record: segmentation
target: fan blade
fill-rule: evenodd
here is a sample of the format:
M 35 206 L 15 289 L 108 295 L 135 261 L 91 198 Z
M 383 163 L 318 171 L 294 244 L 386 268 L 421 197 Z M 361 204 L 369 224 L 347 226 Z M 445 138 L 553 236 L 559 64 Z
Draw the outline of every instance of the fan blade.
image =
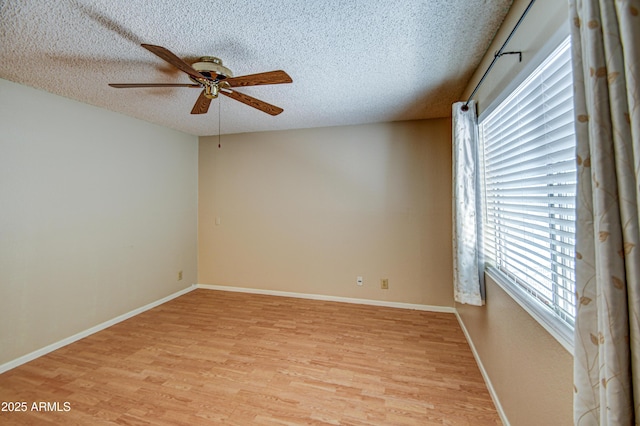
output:
M 191 112 L 191 114 L 203 114 L 207 113 L 208 110 L 211 102 L 211 99 L 207 98 L 205 95 L 205 91 L 203 90 L 199 96 Z
M 236 77 L 228 78 L 224 80 L 227 83 L 232 87 L 275 84 L 292 83 L 292 79 L 285 71 L 277 70 L 278 71 L 273 71 L 255 74 Z
M 260 110 L 273 116 L 280 114 L 283 110 L 283 109 L 247 95 L 234 91 L 220 90 L 220 94 L 221 93 L 227 96 L 245 104 Z
M 119 88 L 139 88 L 160 87 L 188 87 L 199 88 L 202 86 L 195 84 L 181 84 L 159 83 L 142 83 L 138 84 L 109 84 L 110 87 Z
M 171 64 L 177 68 L 193 77 L 198 79 L 207 78 L 194 69 L 187 63 L 164 47 L 153 45 L 145 44 L 140 45 L 167 62 Z

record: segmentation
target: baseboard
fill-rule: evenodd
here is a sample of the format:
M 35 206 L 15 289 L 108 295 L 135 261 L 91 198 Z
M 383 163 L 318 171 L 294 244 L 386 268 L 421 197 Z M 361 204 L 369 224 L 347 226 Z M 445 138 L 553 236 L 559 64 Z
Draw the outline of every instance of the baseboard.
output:
M 483 365 L 479 355 L 469 334 L 459 314 L 456 309 L 455 314 L 475 359 L 495 406 L 499 416 L 504 426 L 511 426 L 502 407 L 488 374 Z
M 260 289 L 214 285 L 196 284 L 195 287 L 201 289 L 257 294 L 286 297 L 316 300 L 368 305 L 386 307 L 435 312 L 452 313 L 456 312 L 455 308 L 438 306 L 397 302 L 366 299 L 350 298 L 344 297 L 302 293 Z
M 0 374 L 58 349 L 109 327 L 160 305 L 185 294 L 195 289 L 195 286 L 191 286 L 168 296 L 138 308 L 95 326 L 66 338 L 37 350 L 1 365 L 0 366 Z

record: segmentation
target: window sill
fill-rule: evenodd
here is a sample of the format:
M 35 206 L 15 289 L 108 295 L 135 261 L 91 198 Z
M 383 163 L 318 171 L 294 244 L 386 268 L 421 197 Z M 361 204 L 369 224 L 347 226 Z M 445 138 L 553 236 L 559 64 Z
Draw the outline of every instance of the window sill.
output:
M 494 281 L 527 312 L 572 355 L 574 350 L 573 335 L 573 329 L 562 323 L 555 316 L 540 305 L 522 290 L 512 283 L 497 269 L 489 266 L 485 270 L 486 275 Z

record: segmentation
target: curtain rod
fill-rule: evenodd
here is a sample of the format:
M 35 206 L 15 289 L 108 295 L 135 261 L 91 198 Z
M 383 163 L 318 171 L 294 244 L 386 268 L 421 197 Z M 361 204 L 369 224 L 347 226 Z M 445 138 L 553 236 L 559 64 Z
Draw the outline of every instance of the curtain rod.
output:
M 497 53 L 496 52 L 492 61 L 487 69 L 474 89 L 466 102 L 462 107 L 463 112 L 468 110 L 468 105 L 477 91 L 484 81 L 486 77 L 491 70 L 498 58 L 504 55 L 509 54 L 520 54 L 520 62 L 522 59 L 522 52 L 503 52 L 503 51 L 510 40 L 531 8 L 535 1 L 536 0 L 531 0 L 529 4 L 517 22 L 509 35 Z

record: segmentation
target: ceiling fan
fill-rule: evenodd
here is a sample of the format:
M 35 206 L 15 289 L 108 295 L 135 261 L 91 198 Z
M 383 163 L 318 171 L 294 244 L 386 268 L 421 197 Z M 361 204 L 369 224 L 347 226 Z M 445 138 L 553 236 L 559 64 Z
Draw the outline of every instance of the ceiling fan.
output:
M 202 57 L 196 62 L 190 65 L 164 47 L 142 43 L 143 47 L 190 76 L 192 84 L 152 83 L 126 84 L 109 84 L 109 86 L 116 88 L 180 87 L 203 88 L 190 114 L 203 114 L 207 112 L 212 99 L 217 98 L 220 93 L 245 104 L 274 116 L 280 114 L 283 109 L 245 94 L 235 91 L 235 87 L 289 83 L 293 80 L 285 71 L 280 70 L 235 77 L 229 69 L 223 65 L 221 60 L 215 57 L 208 56 Z

